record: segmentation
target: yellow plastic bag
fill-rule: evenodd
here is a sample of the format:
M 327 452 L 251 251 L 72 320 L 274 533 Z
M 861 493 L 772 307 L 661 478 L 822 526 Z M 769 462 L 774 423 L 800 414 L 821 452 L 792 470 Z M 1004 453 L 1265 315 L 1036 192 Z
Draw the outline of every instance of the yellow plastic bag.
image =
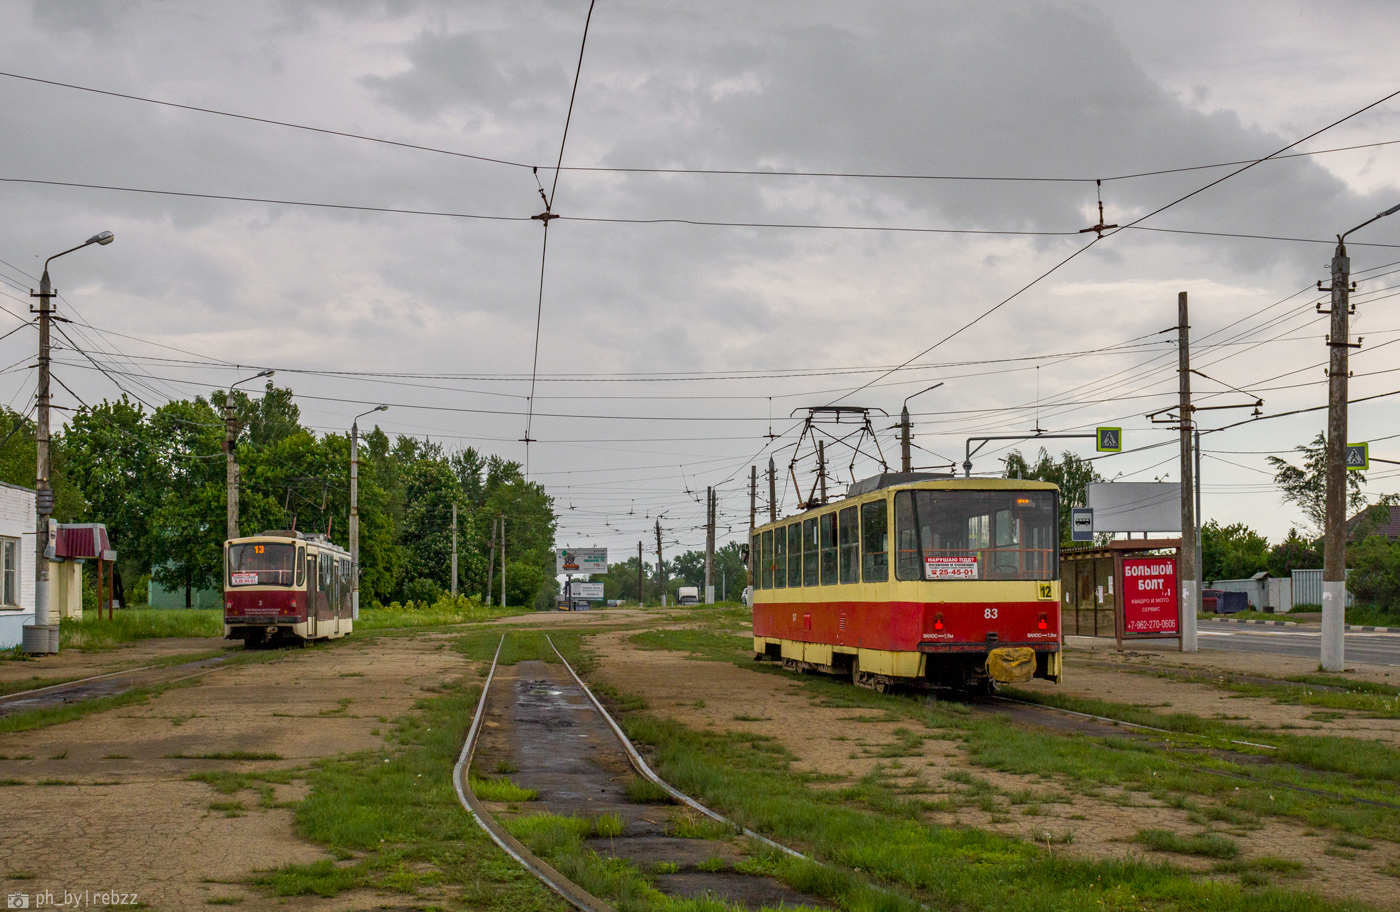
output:
M 988 674 L 994 681 L 1001 683 L 1022 683 L 1032 679 L 1036 668 L 1036 658 L 1034 650 L 1028 647 L 1002 647 L 991 650 L 985 663 Z

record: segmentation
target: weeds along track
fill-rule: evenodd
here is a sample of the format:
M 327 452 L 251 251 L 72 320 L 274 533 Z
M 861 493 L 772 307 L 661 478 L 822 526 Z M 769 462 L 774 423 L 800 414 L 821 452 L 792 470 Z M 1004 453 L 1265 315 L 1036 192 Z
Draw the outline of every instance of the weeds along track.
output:
M 797 852 L 738 826 L 659 779 L 553 643 L 548 641 L 559 663 L 530 660 L 501 665 L 501 637 L 468 734 L 454 771 L 454 784 L 460 801 L 499 847 L 567 901 L 586 912 L 612 912 L 612 907 L 595 893 L 625 895 L 651 889 L 675 898 L 713 898 L 739 908 L 790 906 L 829 907 L 829 902 L 798 892 L 764 873 L 760 858 L 779 852 L 801 858 Z
M 217 670 L 233 656 L 233 651 L 221 655 L 174 664 L 142 666 L 110 672 L 0 696 L 0 717 L 22 712 L 53 708 L 103 697 L 117 696 L 142 687 L 173 684 L 204 675 Z

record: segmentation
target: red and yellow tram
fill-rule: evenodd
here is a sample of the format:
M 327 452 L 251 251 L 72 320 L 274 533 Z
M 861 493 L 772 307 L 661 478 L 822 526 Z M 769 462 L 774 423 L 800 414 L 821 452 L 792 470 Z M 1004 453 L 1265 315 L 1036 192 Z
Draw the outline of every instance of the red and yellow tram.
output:
M 780 660 L 789 668 L 852 676 L 856 684 L 883 690 L 891 684 L 923 682 L 955 687 L 990 689 L 992 681 L 1015 682 L 1037 677 L 1061 680 L 1058 488 L 1050 483 L 1009 479 L 954 479 L 885 474 L 854 484 L 844 499 L 756 529 L 749 547 L 753 573 L 753 630 L 755 658 Z
M 248 647 L 278 640 L 311 640 L 341 637 L 353 630 L 351 591 L 352 570 L 349 552 L 319 535 L 306 535 L 293 531 L 265 531 L 259 535 L 229 540 L 225 546 L 224 631 L 227 639 L 243 639 Z

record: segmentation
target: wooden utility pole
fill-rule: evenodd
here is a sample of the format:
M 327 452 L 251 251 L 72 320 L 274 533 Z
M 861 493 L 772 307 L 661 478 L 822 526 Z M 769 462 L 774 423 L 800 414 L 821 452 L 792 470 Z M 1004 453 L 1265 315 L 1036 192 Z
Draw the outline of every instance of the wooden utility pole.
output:
M 492 521 L 491 535 L 488 553 L 488 577 L 484 601 L 487 606 L 491 606 L 493 599 L 493 591 L 497 526 L 497 521 L 494 517 Z
M 458 581 L 458 535 L 457 512 L 457 505 L 454 501 L 452 508 L 452 541 L 451 564 L 451 594 L 454 599 L 457 595 Z
M 658 518 L 655 525 L 656 543 L 656 552 L 658 561 L 657 568 L 658 577 L 661 593 L 661 605 L 665 607 L 667 590 L 662 547 L 662 529 Z
M 1193 479 L 1193 407 L 1191 403 L 1188 304 L 1188 293 L 1182 290 L 1178 297 L 1179 403 L 1180 481 L 1180 521 L 1183 546 L 1180 550 L 1180 564 L 1178 568 L 1178 585 L 1180 604 L 1180 650 L 1186 652 L 1197 652 L 1197 619 L 1199 592 L 1196 586 L 1196 550 L 1193 544 L 1188 544 L 1195 536 L 1195 520 Z
M 770 457 L 768 469 L 768 489 L 770 522 L 777 522 L 776 482 L 776 468 L 774 460 Z
M 705 604 L 714 604 L 713 572 L 715 543 L 715 495 L 713 487 L 707 487 L 706 496 L 706 505 L 707 509 L 706 518 L 705 567 L 704 583 L 705 587 Z
M 224 444 L 226 452 L 226 484 L 227 498 L 226 537 L 233 540 L 239 537 L 238 469 L 236 458 L 237 423 L 233 407 L 231 392 L 225 403 L 225 418 L 226 432 Z
M 1330 332 L 1327 338 L 1329 349 L 1329 382 L 1326 466 L 1324 549 L 1321 637 L 1321 666 L 1327 672 L 1344 671 L 1346 524 L 1346 499 L 1347 485 L 1346 450 L 1348 431 L 1349 328 L 1350 262 L 1343 242 L 1340 237 L 1331 266 L 1331 287 Z
M 639 540 L 638 545 L 638 601 L 639 607 L 644 607 L 644 573 L 643 550 L 643 542 Z
M 906 400 L 902 409 L 900 422 L 901 444 L 901 473 L 912 473 L 911 437 L 911 422 Z
M 750 493 L 750 516 L 749 529 L 751 538 L 756 525 L 757 493 L 757 466 L 751 466 Z
M 818 440 L 818 468 L 820 495 L 820 503 L 824 506 L 827 502 L 827 469 L 824 452 L 824 440 Z

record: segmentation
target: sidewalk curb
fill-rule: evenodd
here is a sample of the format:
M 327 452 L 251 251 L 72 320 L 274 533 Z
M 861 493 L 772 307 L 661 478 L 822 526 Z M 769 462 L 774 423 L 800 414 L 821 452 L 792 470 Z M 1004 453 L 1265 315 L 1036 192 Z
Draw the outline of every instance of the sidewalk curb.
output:
M 1223 623 L 1257 625 L 1283 627 L 1299 627 L 1299 622 L 1251 619 L 1210 618 L 1206 623 Z M 1345 625 L 1345 631 L 1350 632 L 1385 633 L 1400 633 L 1400 627 L 1382 627 L 1367 625 Z

